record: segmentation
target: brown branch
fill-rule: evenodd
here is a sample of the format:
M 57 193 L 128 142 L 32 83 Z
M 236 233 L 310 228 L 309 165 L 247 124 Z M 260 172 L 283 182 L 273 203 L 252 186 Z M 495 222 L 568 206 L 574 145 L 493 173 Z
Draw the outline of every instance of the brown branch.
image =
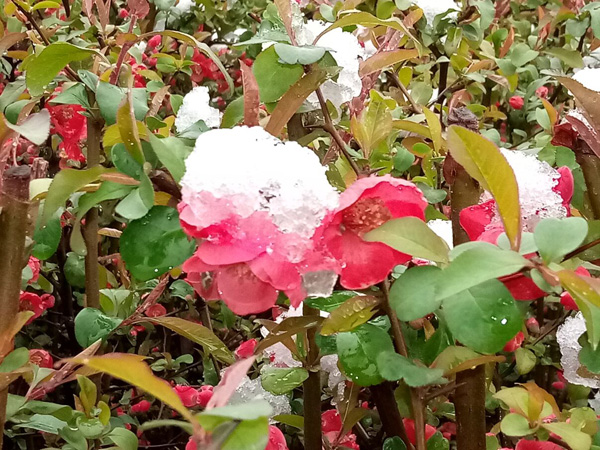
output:
M 21 283 L 21 273 L 25 263 L 25 243 L 28 218 L 30 170 L 29 166 L 16 166 L 8 169 L 4 172 L 0 202 L 2 209 L 0 216 L 0 259 L 3 265 L 0 274 L 0 334 L 6 336 L 14 325 L 19 308 L 19 302 Z M 0 448 L 2 448 L 2 440 L 6 418 L 6 409 L 8 393 L 8 388 L 0 392 Z M 12 344 L 4 343 L 3 346 L 8 350 L 12 349 Z
M 395 72 L 390 72 L 389 74 L 394 83 L 400 89 L 402 93 L 409 102 L 414 113 L 418 113 L 422 112 L 421 106 L 417 104 L 408 91 Z
M 362 172 L 361 170 L 346 149 L 345 144 L 334 125 L 328 110 L 327 105 L 320 88 L 317 88 L 316 92 L 321 108 L 325 122 L 324 127 L 323 127 L 332 137 L 348 161 L 350 165 L 358 177 L 362 177 Z
M 316 343 L 316 328 L 312 327 L 306 331 L 307 341 L 307 351 L 306 365 L 309 375 L 303 385 L 304 405 L 304 447 L 308 450 L 317 450 L 322 448 L 321 406 L 321 394 L 320 373 L 318 369 L 319 353 L 319 349 Z M 304 304 L 303 309 L 304 316 L 319 316 L 319 310 L 310 307 Z

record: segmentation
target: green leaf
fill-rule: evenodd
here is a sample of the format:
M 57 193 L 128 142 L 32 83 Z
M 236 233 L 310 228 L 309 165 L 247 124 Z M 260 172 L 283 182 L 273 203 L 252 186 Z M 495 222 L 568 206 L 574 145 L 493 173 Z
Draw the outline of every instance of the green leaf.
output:
M 97 397 L 97 388 L 94 382 L 93 382 L 87 377 L 81 375 L 77 375 L 77 381 L 80 388 L 79 397 L 85 413 L 89 416 L 94 408 L 96 407 Z
M 213 430 L 217 426 L 225 420 L 253 420 L 270 416 L 272 412 L 272 408 L 268 402 L 264 400 L 257 400 L 247 403 L 234 405 L 230 405 L 219 407 L 204 411 L 197 415 L 199 423 L 209 431 Z
M 62 234 L 62 230 L 60 220 L 58 217 L 48 221 L 45 225 L 40 226 L 35 230 L 33 238 L 34 242 L 34 246 L 32 250 L 32 255 L 41 260 L 45 260 L 51 257 L 57 250 Z
M 73 287 L 81 288 L 85 288 L 85 261 L 83 257 L 73 252 L 69 252 L 65 263 L 63 269 L 66 281 Z
M 132 432 L 124 428 L 115 428 L 105 437 L 108 439 L 120 449 L 123 450 L 138 450 L 138 439 L 136 435 Z
M 488 281 L 445 299 L 443 303 L 443 311 L 446 322 L 454 338 L 468 347 L 478 352 L 491 354 L 502 350 L 506 343 L 518 333 L 522 326 L 522 316 L 513 297 L 505 286 L 499 280 L 490 280 Z
M 456 294 L 490 280 L 515 273 L 527 265 L 528 261 L 516 252 L 503 250 L 489 243 L 478 242 L 463 244 L 454 248 L 454 252 L 464 249 L 443 272 L 442 278 L 438 286 L 438 298 L 443 299 Z
M 584 367 L 588 370 L 593 373 L 598 374 L 600 373 L 600 348 L 593 349 L 589 342 L 589 337 L 585 333 L 578 339 L 579 343 L 582 347 L 579 353 L 579 360 Z
M 510 59 L 513 65 L 518 68 L 534 60 L 539 54 L 539 52 L 532 50 L 527 44 L 523 43 L 519 43 L 512 48 L 510 55 Z
M 416 158 L 415 155 L 410 152 L 404 147 L 397 147 L 397 152 L 392 161 L 393 161 L 394 169 L 399 172 L 402 173 L 409 169 L 414 163 Z
M 372 318 L 375 313 L 375 309 L 380 302 L 376 297 L 364 295 L 358 295 L 350 298 L 337 308 L 333 310 L 329 316 L 323 322 L 320 334 L 326 336 L 336 333 L 350 331 L 363 324 Z
M 267 417 L 263 417 L 255 420 L 245 420 L 236 425 L 231 433 L 225 433 L 227 437 L 223 444 L 219 446 L 220 450 L 264 450 L 268 444 L 269 428 L 269 422 Z M 213 441 L 219 438 L 218 427 L 213 433 Z
M 85 84 L 81 83 L 76 83 L 64 91 L 59 93 L 53 98 L 48 102 L 51 104 L 70 104 L 68 105 L 78 104 L 86 108 L 86 109 L 90 109 L 89 101 L 87 96 L 87 92 Z
M 19 125 L 14 125 L 7 121 L 5 121 L 6 126 L 24 137 L 38 146 L 42 145 L 48 138 L 50 130 L 50 115 L 47 109 L 43 109 L 38 113 L 31 114 Z
M 570 424 L 563 422 L 559 422 L 555 423 L 542 423 L 541 426 L 545 429 L 557 435 L 574 450 L 589 450 L 592 442 L 591 436 L 583 432 L 576 429 Z
M 185 172 L 185 161 L 193 149 L 187 146 L 186 146 L 182 140 L 175 137 L 159 138 L 151 132 L 148 132 L 149 140 L 153 150 L 161 162 L 173 177 L 174 180 L 179 183 Z
M 279 58 L 273 46 L 271 46 L 259 54 L 253 65 L 253 71 L 259 87 L 261 101 L 265 103 L 275 102 L 295 83 L 301 78 L 304 73 L 302 66 L 298 64 L 295 65 L 283 64 L 279 62 Z
M 218 337 L 209 329 L 200 324 L 176 317 L 168 317 L 164 316 L 150 319 L 145 319 L 155 324 L 163 326 L 173 331 L 198 344 L 202 345 L 206 353 L 212 355 L 221 362 L 228 364 L 233 364 L 235 359 L 232 353 Z
M 274 395 L 280 395 L 285 394 L 302 385 L 302 384 L 308 377 L 308 370 L 301 368 L 280 368 L 264 365 L 261 371 L 261 383 L 263 388 Z
M 43 215 L 40 226 L 43 226 L 57 211 L 60 207 L 64 206 L 66 202 L 72 194 L 78 191 L 86 185 L 95 181 L 108 170 L 101 166 L 96 166 L 87 170 L 64 169 L 58 172 L 51 183 L 44 205 Z
M 443 274 L 442 270 L 435 266 L 417 266 L 406 270 L 393 284 L 390 290 L 390 303 L 396 312 L 399 319 L 403 321 L 411 321 L 424 317 L 438 309 L 442 301 L 437 294 L 437 285 Z
M 438 431 L 426 441 L 427 450 L 449 450 L 449 440 L 445 439 L 440 431 Z
M 119 106 L 127 95 L 124 89 L 106 82 L 100 81 L 98 85 L 96 93 L 96 98 L 100 112 L 107 125 L 112 125 L 116 123 Z M 137 88 L 132 89 L 133 109 L 136 120 L 143 120 L 149 109 L 147 103 L 147 94 L 145 89 Z
M 83 308 L 77 315 L 74 322 L 75 328 L 75 336 L 78 343 L 81 347 L 86 348 L 95 342 L 100 339 L 104 339 L 121 324 L 122 320 L 120 319 L 107 316 L 99 310 L 95 308 Z
M 306 299 L 304 303 L 308 306 L 318 309 L 322 311 L 330 312 L 334 310 L 343 304 L 347 300 L 355 296 L 359 295 L 359 293 L 355 291 L 335 291 L 331 296 L 327 297 L 310 298 Z
M 548 48 L 543 51 L 558 58 L 568 66 L 572 68 L 584 68 L 584 62 L 580 52 L 575 50 L 570 50 L 562 48 L 556 47 Z
M 243 120 L 244 114 L 244 99 L 242 95 L 231 102 L 227 107 L 223 115 L 221 125 L 222 128 L 231 128 L 238 124 Z
M 29 91 L 32 96 L 38 96 L 43 94 L 45 88 L 58 74 L 67 64 L 76 61 L 81 61 L 97 53 L 96 51 L 79 47 L 65 42 L 55 42 L 48 46 L 38 55 L 32 58 L 28 63 L 26 69 L 26 81 Z
M 514 251 L 519 249 L 521 237 L 521 215 L 517 182 L 513 171 L 505 158 L 496 145 L 479 134 L 458 126 L 451 126 L 448 130 L 448 145 L 452 156 L 483 188 L 490 192 L 495 199 L 504 224 L 505 231 L 508 236 Z
M 132 98 L 127 94 L 119 105 L 117 112 L 117 123 L 120 135 L 125 147 L 134 160 L 139 164 L 143 166 L 145 159 L 142 149 L 132 103 Z
M 195 248 L 195 242 L 188 239 L 180 225 L 177 210 L 166 206 L 154 206 L 144 218 L 131 221 L 122 234 L 120 241 L 120 248 L 123 259 L 133 276 L 142 281 L 146 281 L 155 278 L 180 265 L 192 255 Z
M 371 241 L 382 242 L 400 252 L 416 257 L 426 259 L 437 262 L 447 263 L 449 260 L 448 256 L 449 250 L 448 246 L 445 241 L 433 232 L 424 221 L 415 217 L 404 217 L 402 218 L 389 220 L 381 226 L 366 234 L 363 239 L 367 241 Z
M 394 351 L 393 345 L 390 337 L 387 332 L 372 324 L 364 324 L 353 331 L 338 334 L 336 341 L 339 359 L 341 365 L 344 373 L 350 380 L 361 386 L 368 386 L 381 383 L 384 379 L 378 371 L 377 360 L 379 353 L 390 351 Z
M 22 423 L 18 423 L 13 425 L 13 427 L 29 428 L 30 429 L 41 431 L 57 435 L 61 429 L 67 425 L 67 423 L 53 416 L 49 415 L 34 414 L 26 421 Z
M 406 446 L 400 437 L 396 436 L 394 436 L 386 439 L 383 444 L 382 450 L 407 450 Z
M 66 441 L 69 445 L 62 448 L 65 449 L 69 449 L 71 448 L 77 450 L 88 450 L 87 441 L 83 434 L 77 429 L 73 429 L 68 426 L 66 426 L 59 431 L 59 436 Z
M 433 384 L 442 384 L 448 382 L 443 377 L 444 370 L 440 369 L 434 369 L 422 366 L 418 366 L 407 358 L 393 351 L 380 352 L 377 358 L 377 367 L 382 377 L 389 381 L 403 380 L 409 387 L 418 387 Z
M 533 352 L 525 348 L 519 347 L 515 352 L 516 367 L 517 371 L 520 375 L 525 375 L 533 370 L 535 366 L 537 359 Z
M 300 47 L 282 43 L 276 43 L 274 46 L 275 51 L 283 63 L 291 65 L 298 64 L 307 65 L 312 64 L 320 60 L 324 56 L 326 49 L 322 47 L 317 47 L 309 45 Z
M 515 436 L 519 437 L 529 435 L 536 431 L 531 429 L 530 430 L 528 419 L 520 414 L 510 413 L 503 418 L 500 425 L 500 428 L 503 433 L 508 436 Z
M 0 373 L 8 373 L 20 368 L 28 362 L 29 362 L 29 352 L 26 347 L 22 347 L 16 349 L 11 352 L 4 358 L 0 364 Z
M 551 262 L 557 262 L 568 253 L 578 248 L 584 241 L 588 232 L 588 225 L 586 220 L 580 217 L 569 217 L 561 219 L 553 218 L 548 218 L 539 222 L 534 231 L 534 239 L 539 251 L 540 255 L 547 264 Z

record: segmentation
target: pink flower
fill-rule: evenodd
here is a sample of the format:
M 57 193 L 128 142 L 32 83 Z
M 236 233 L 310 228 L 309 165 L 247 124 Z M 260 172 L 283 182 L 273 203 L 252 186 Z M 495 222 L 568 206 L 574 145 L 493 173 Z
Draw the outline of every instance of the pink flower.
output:
M 28 320 L 27 324 L 31 323 L 34 320 L 42 315 L 45 310 L 54 306 L 55 300 L 53 296 L 49 294 L 43 294 L 41 297 L 37 294 L 29 292 L 21 292 L 20 297 L 19 311 L 31 311 L 35 314 Z
M 155 36 L 148 40 L 147 45 L 147 49 L 151 50 L 161 45 L 162 39 L 163 38 L 159 35 L 155 35 Z
M 198 403 L 198 391 L 190 386 L 180 385 L 176 385 L 173 389 L 177 394 L 180 398 L 185 407 L 190 408 L 196 406 Z
M 49 352 L 45 350 L 41 349 L 29 349 L 29 361 L 34 364 L 42 368 L 53 368 L 53 359 Z
M 167 313 L 166 309 L 163 305 L 159 304 L 155 304 L 151 306 L 145 311 L 145 315 L 148 317 L 153 317 L 151 318 L 163 316 Z
M 409 441 L 414 445 L 416 444 L 416 435 L 415 424 L 414 420 L 405 418 L 403 421 Z M 425 424 L 425 437 L 427 441 L 436 433 L 436 428 L 428 424 Z
M 76 105 L 60 104 L 58 105 L 50 105 L 46 107 L 50 114 L 52 128 L 52 132 L 60 135 L 62 139 L 59 149 L 64 150 L 68 159 L 84 163 L 86 159 L 81 150 L 80 142 L 87 137 L 87 118 L 82 114 L 86 110 L 80 105 Z
M 424 213 L 427 203 L 421 191 L 412 183 L 386 175 L 382 177 L 371 177 L 359 179 L 341 194 L 339 207 L 334 211 L 330 222 L 324 230 L 325 245 L 334 258 L 343 263 L 340 279 L 341 284 L 347 289 L 364 289 L 384 280 L 395 266 L 410 261 L 410 256 L 399 252 L 382 243 L 363 241 L 363 235 L 392 219 L 411 216 L 424 220 Z
M 255 349 L 257 345 L 257 339 L 251 339 L 244 342 L 235 350 L 235 355 L 239 358 L 247 358 L 253 355 Z
M 547 98 L 549 91 L 549 90 L 546 86 L 542 86 L 538 88 L 537 88 L 535 92 L 536 96 L 537 96 L 544 99 Z
M 508 352 L 513 352 L 520 348 L 524 340 L 524 332 L 520 331 L 504 346 L 503 351 Z
M 191 436 L 187 444 L 186 445 L 185 450 L 196 450 L 198 449 L 197 445 Z
M 269 432 L 268 443 L 265 450 L 288 450 L 287 441 L 286 443 L 285 437 L 281 430 L 275 426 L 271 425 L 269 427 Z
M 118 16 L 123 19 L 128 18 L 129 16 L 129 12 L 125 9 L 121 8 L 118 12 Z
M 442 434 L 445 439 L 451 440 L 452 437 L 456 435 L 457 431 L 457 426 L 455 422 L 444 422 L 438 429 Z
M 524 98 L 520 96 L 513 96 L 509 99 L 509 103 L 511 107 L 517 110 L 521 110 L 523 108 L 524 104 Z
M 566 310 L 571 311 L 578 311 L 579 307 L 569 292 L 565 291 L 560 295 L 560 302 Z M 591 275 L 588 270 L 583 267 L 578 267 L 575 271 L 578 275 L 590 277 Z
M 141 400 L 141 401 L 131 406 L 130 411 L 135 414 L 146 413 L 151 407 L 151 403 L 147 400 Z
M 147 329 L 142 325 L 134 325 L 130 331 L 130 335 L 132 336 L 136 336 L 141 332 L 145 331 Z
M 342 420 L 337 410 L 333 409 L 322 413 L 321 421 L 322 425 L 322 430 L 324 437 L 328 440 L 330 444 L 337 442 L 340 446 L 349 448 L 355 450 L 360 450 L 360 448 L 356 442 L 356 437 L 353 433 L 348 433 L 344 436 L 340 437 L 339 434 L 341 433 L 343 426 Z
M 28 281 L 28 284 L 36 283 L 39 278 L 41 265 L 40 260 L 32 256 L 30 256 L 28 262 L 28 266 L 31 270 L 33 275 L 32 274 L 32 278 Z
M 209 385 L 203 385 L 198 392 L 198 405 L 204 408 L 205 408 L 212 397 L 213 395 L 213 386 Z

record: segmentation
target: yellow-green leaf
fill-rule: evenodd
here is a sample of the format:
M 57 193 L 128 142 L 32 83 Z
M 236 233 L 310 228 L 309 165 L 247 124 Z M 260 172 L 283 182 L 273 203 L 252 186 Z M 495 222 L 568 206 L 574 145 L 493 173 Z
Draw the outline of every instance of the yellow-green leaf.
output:
M 445 241 L 432 231 L 425 222 L 415 217 L 404 217 L 402 218 L 390 220 L 379 227 L 366 234 L 363 238 L 367 241 L 373 241 L 382 242 L 400 252 L 416 257 L 443 263 L 448 263 L 449 259 L 448 255 L 449 248 Z
M 399 49 L 397 50 L 377 53 L 370 57 L 366 60 L 361 62 L 359 72 L 360 76 L 362 77 L 374 72 L 381 70 L 407 60 L 415 58 L 419 56 L 419 52 L 415 49 Z
M 375 147 L 389 136 L 393 129 L 392 124 L 393 121 L 391 113 L 383 98 L 378 94 L 371 95 L 371 100 L 367 108 L 361 112 L 360 117 L 353 116 L 351 120 L 351 130 L 363 151 L 365 157 L 368 159 Z
M 518 250 L 520 246 L 522 228 L 518 186 L 515 175 L 506 159 L 495 144 L 479 134 L 459 126 L 451 126 L 448 130 L 448 146 L 451 154 L 456 161 L 465 168 L 469 175 L 479 182 L 482 187 L 491 193 L 495 200 L 507 234 L 513 250 Z
M 138 388 L 143 390 L 166 404 L 179 413 L 185 418 L 191 422 L 195 420 L 191 413 L 183 404 L 180 398 L 172 389 L 168 382 L 153 375 L 152 371 L 144 361 L 145 357 L 139 355 L 118 353 L 111 353 L 104 355 L 85 358 L 74 358 L 67 361 L 82 364 L 94 370 L 106 373 Z
M 429 128 L 421 124 L 408 120 L 393 120 L 393 127 L 399 130 L 406 131 L 431 139 L 431 132 Z
M 559 422 L 553 423 L 542 424 L 542 427 L 551 432 L 557 435 L 574 450 L 589 450 L 592 443 L 592 438 L 587 434 L 574 428 L 572 425 L 564 422 Z
M 132 99 L 131 91 L 129 91 L 120 104 L 117 114 L 117 124 L 122 141 L 130 154 L 140 165 L 144 165 L 145 159 L 142 150 L 138 129 L 134 113 Z
M 433 112 L 427 108 L 423 108 L 423 112 L 425 115 L 433 144 L 435 150 L 439 155 L 439 153 L 443 146 L 442 130 L 440 121 L 438 116 Z
M 155 324 L 163 326 L 185 337 L 190 340 L 203 346 L 206 353 L 212 355 L 219 360 L 227 364 L 233 364 L 235 359 L 232 353 L 218 337 L 208 328 L 200 324 L 176 317 L 168 317 L 164 316 L 150 319 L 143 319 L 149 321 Z
M 326 318 L 322 325 L 320 333 L 323 335 L 331 335 L 335 333 L 350 331 L 371 319 L 375 313 L 375 309 L 379 302 L 378 298 L 371 296 L 359 295 L 346 300 L 343 304 L 331 312 L 330 316 Z

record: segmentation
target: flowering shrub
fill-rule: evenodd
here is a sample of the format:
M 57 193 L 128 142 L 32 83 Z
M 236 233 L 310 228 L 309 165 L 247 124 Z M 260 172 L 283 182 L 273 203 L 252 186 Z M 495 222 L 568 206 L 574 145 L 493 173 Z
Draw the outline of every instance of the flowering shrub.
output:
M 600 281 L 600 3 L 586 0 L 227 0 L 6 1 L 0 13 L 0 318 L 0 422 L 3 432 L 0 449 L 81 449 L 383 450 L 596 450 L 600 448 Z

